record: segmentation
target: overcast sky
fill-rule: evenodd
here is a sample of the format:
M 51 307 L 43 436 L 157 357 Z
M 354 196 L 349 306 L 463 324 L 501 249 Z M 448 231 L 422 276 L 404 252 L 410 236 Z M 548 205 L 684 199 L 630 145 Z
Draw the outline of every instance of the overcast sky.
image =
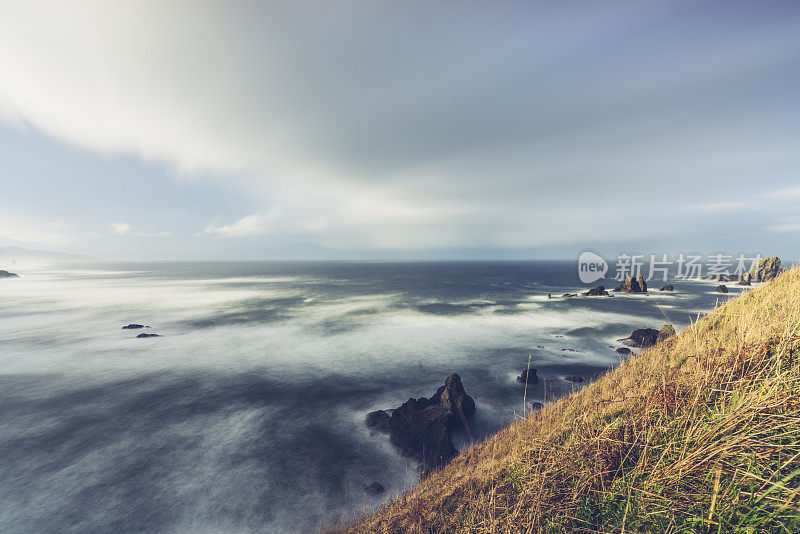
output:
M 586 248 L 612 255 L 622 252 L 756 252 L 797 257 L 800 240 L 800 2 L 761 2 L 434 2 L 386 1 L 188 2 L 0 1 L 0 245 L 56 250 L 120 259 L 501 258 L 571 257 Z

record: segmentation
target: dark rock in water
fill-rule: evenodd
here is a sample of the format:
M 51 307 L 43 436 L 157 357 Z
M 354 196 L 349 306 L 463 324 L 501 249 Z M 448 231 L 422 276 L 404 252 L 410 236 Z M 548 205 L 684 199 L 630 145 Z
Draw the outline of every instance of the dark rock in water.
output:
M 390 430 L 389 427 L 389 420 L 390 416 L 385 410 L 379 410 L 368 413 L 365 419 L 365 423 L 368 428 L 372 428 L 380 432 L 388 434 Z
M 659 292 L 660 291 L 671 292 L 674 290 L 673 285 L 667 285 L 660 288 Z
M 642 274 L 639 274 L 635 280 L 630 277 L 626 277 L 620 285 L 616 287 L 613 291 L 617 292 L 636 293 L 640 293 L 647 292 L 647 285 Z
M 364 490 L 368 495 L 376 496 L 382 494 L 385 490 L 381 484 L 377 482 L 373 482 L 372 484 L 362 486 Z
M 640 292 L 644 292 L 645 293 L 648 291 L 647 284 L 642 274 L 638 274 L 637 280 Z
M 144 325 L 132 323 L 122 327 L 122 329 L 140 329 L 145 327 Z
M 430 398 L 410 399 L 394 411 L 389 419 L 390 440 L 405 453 L 417 459 L 423 474 L 445 464 L 458 453 L 451 441 L 451 432 L 460 426 L 476 412 L 474 400 L 465 392 L 458 373 L 448 377 L 444 385 Z
M 622 355 L 629 355 L 633 354 L 631 350 L 629 348 L 625 347 L 621 347 L 616 349 L 616 352 Z
M 646 348 L 655 345 L 657 341 L 659 331 L 651 328 L 647 328 L 643 329 L 638 329 L 633 332 L 630 337 L 618 340 L 629 346 L 640 348 Z
M 146 333 L 142 333 L 135 336 L 138 338 L 143 338 L 162 337 L 158 334 Z
M 19 275 L 15 273 L 6 271 L 4 270 L 0 270 L 0 278 L 8 278 L 19 277 Z
M 719 293 L 728 293 L 728 289 L 726 285 L 723 284 L 716 287 L 716 292 Z
M 516 378 L 517 381 L 523 384 L 527 383 L 530 384 L 537 384 L 538 382 L 537 370 L 534 367 L 529 369 L 524 369 L 521 374 L 521 375 Z
M 570 348 L 562 348 L 561 351 L 566 352 L 579 352 L 574 349 Z
M 563 297 L 576 297 L 579 295 L 576 293 L 573 294 L 567 293 L 560 295 Z
M 532 402 L 530 406 L 531 411 L 533 412 L 541 410 L 544 406 L 542 403 L 538 402 Z
M 617 292 L 631 292 L 632 282 L 630 277 L 626 277 L 622 282 L 622 283 L 613 289 L 612 291 Z
M 657 343 L 660 343 L 665 340 L 671 337 L 676 335 L 676 332 L 674 328 L 671 324 L 667 324 L 662 326 L 658 333 L 657 338 Z
M 751 283 L 748 277 L 747 279 L 743 279 L 736 283 L 738 284 L 735 285 L 744 286 L 750 286 L 751 284 Z
M 583 378 L 579 376 L 571 375 L 565 377 L 565 380 L 572 382 L 577 383 L 583 382 Z
M 604 285 L 600 285 L 599 287 L 593 288 L 586 292 L 581 293 L 581 295 L 586 296 L 611 296 L 605 289 Z

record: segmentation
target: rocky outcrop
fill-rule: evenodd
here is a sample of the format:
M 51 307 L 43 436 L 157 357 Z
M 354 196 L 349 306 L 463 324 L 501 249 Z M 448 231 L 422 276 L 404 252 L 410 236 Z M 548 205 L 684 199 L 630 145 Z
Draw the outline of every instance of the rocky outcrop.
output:
M 576 297 L 579 295 L 576 293 L 573 294 L 567 293 L 560 295 L 563 297 Z
M 6 271 L 4 270 L 0 270 L 0 278 L 10 278 L 19 277 L 19 275 L 15 273 Z
M 384 433 L 388 434 L 390 430 L 389 427 L 389 420 L 390 416 L 385 410 L 379 410 L 368 413 L 365 419 L 365 423 L 367 427 L 378 431 Z
M 651 328 L 647 328 L 643 329 L 638 329 L 633 331 L 630 337 L 617 340 L 629 346 L 639 348 L 647 348 L 656 344 L 657 342 L 659 331 Z
M 474 400 L 465 391 L 458 374 L 454 373 L 447 378 L 444 385 L 430 398 L 410 399 L 393 411 L 388 420 L 388 424 L 391 442 L 399 448 L 403 453 L 413 457 L 420 462 L 420 470 L 424 474 L 445 464 L 458 453 L 451 441 L 451 432 L 465 424 L 476 411 Z
M 516 378 L 517 382 L 524 384 L 537 384 L 538 382 L 537 370 L 534 368 L 529 368 L 522 371 L 521 375 Z
M 719 293 L 728 293 L 728 289 L 726 285 L 723 284 L 716 287 L 716 292 Z
M 611 291 L 618 292 L 633 292 L 633 283 L 637 283 L 629 277 L 626 277 L 621 284 Z
M 659 289 L 659 291 L 666 292 L 671 292 L 674 290 L 673 285 L 666 285 Z
M 530 404 L 530 408 L 532 412 L 538 411 L 544 408 L 544 404 L 543 404 L 539 402 L 533 402 Z
M 591 289 L 586 292 L 581 293 L 581 295 L 586 296 L 611 296 L 609 292 L 605 290 L 604 284 L 599 286 Z
M 140 329 L 145 327 L 144 325 L 132 323 L 122 327 L 122 329 Z
M 616 349 L 616 353 L 623 355 L 632 355 L 632 350 L 626 347 L 621 347 Z
M 616 287 L 613 291 L 617 292 L 634 293 L 647 293 L 647 284 L 642 274 L 639 274 L 637 278 L 626 277 L 620 285 Z
M 743 279 L 748 282 L 766 282 L 775 278 L 786 270 L 781 265 L 781 260 L 777 257 L 768 257 L 760 259 L 757 265 L 753 266 L 750 272 L 746 273 Z
M 159 334 L 147 333 L 142 333 L 135 336 L 138 338 L 144 338 L 161 337 Z
M 667 324 L 662 326 L 658 333 L 656 342 L 659 343 L 671 337 L 676 335 L 676 332 L 674 328 L 671 324 Z
M 646 282 L 642 274 L 639 274 L 637 278 L 638 285 L 640 289 L 640 293 L 641 292 L 647 293 L 648 289 Z

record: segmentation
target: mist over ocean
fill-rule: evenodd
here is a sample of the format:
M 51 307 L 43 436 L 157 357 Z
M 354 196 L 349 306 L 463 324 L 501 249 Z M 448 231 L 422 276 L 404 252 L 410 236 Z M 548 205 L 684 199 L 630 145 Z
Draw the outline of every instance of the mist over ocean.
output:
M 541 381 L 528 391 L 528 401 L 544 401 L 545 382 L 550 395 L 560 395 L 575 387 L 563 378 L 574 373 L 587 379 L 618 363 L 617 340 L 637 328 L 673 323 L 679 329 L 718 300 L 714 282 L 674 282 L 676 293 L 617 294 L 615 298 L 545 299 L 581 288 L 573 262 L 223 263 L 109 263 L 21 270 L 19 279 L 0 280 L 0 531 L 5 533 L 50 532 L 311 532 L 334 518 L 378 505 L 415 482 L 416 462 L 400 455 L 384 435 L 371 433 L 362 423 L 368 411 L 397 407 L 410 397 L 430 396 L 449 374 L 457 371 L 478 408 L 470 427 L 478 440 L 508 423 L 522 410 L 522 388 L 515 380 L 531 355 Z M 380 498 L 366 495 L 362 486 L 378 481 L 388 490 Z M 149 325 L 147 330 L 122 330 L 129 322 Z M 140 332 L 157 333 L 163 337 L 138 339 Z M 467 447 L 467 437 L 461 435 L 456 446 Z

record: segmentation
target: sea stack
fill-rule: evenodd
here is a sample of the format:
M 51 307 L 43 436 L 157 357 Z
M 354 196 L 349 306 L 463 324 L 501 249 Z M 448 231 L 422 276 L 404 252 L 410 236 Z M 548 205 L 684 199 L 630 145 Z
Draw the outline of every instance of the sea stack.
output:
M 420 461 L 420 470 L 423 475 L 447 463 L 458 453 L 451 441 L 451 433 L 456 429 L 466 424 L 468 419 L 476 412 L 474 400 L 465 391 L 458 374 L 452 373 L 432 397 L 428 398 L 410 399 L 394 410 L 388 418 L 388 428 L 391 442 L 404 453 Z M 367 418 L 367 424 L 373 423 L 372 427 L 381 430 L 386 418 L 373 411 Z
M 639 274 L 635 280 L 631 277 L 626 277 L 620 285 L 612 290 L 616 292 L 635 293 L 647 293 L 647 284 L 642 274 Z

